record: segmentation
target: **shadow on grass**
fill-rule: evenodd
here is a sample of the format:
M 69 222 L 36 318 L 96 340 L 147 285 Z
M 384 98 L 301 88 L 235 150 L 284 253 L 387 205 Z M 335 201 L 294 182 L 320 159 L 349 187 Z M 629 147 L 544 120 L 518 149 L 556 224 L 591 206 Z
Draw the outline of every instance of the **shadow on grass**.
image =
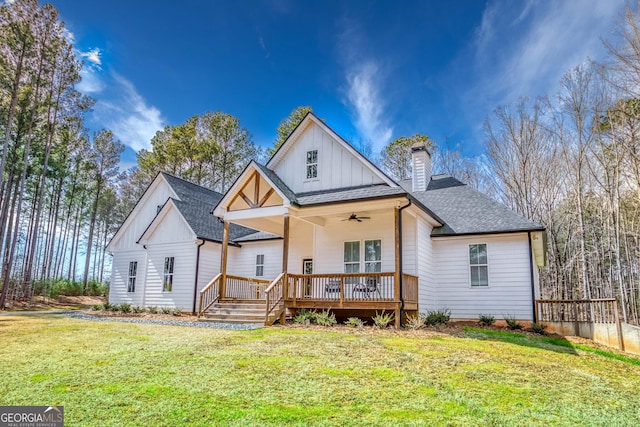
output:
M 559 335 L 543 336 L 539 336 L 517 332 L 503 331 L 470 327 L 463 327 L 463 333 L 459 336 L 477 339 L 499 341 L 527 347 L 539 348 L 556 352 L 577 355 L 579 350 L 638 366 L 640 366 L 640 359 L 608 351 L 582 344 L 574 343 Z
M 470 327 L 464 327 L 461 336 L 469 338 L 498 341 L 527 347 L 538 348 L 563 353 L 577 354 L 573 344 L 561 336 L 556 335 L 550 336 L 535 336 L 523 333 L 507 331 L 501 331 L 489 329 Z

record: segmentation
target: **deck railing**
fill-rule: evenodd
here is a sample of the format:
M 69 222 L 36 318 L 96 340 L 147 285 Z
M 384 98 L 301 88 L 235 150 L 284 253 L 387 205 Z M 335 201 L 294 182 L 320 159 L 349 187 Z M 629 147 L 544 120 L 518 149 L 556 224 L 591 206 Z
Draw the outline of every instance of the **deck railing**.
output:
M 537 320 L 543 322 L 584 322 L 607 323 L 616 323 L 618 314 L 617 311 L 617 304 L 615 299 L 594 299 L 590 300 L 536 300 L 536 306 Z
M 332 301 L 394 301 L 394 272 L 369 272 L 365 273 L 302 274 L 288 274 L 288 282 L 286 299 L 294 301 L 300 299 Z
M 222 274 L 220 273 L 214 277 L 200 292 L 198 316 L 199 317 L 212 305 L 219 299 L 219 295 L 220 283 Z
M 283 298 L 284 300 L 284 279 L 285 273 L 280 273 L 273 282 L 271 282 L 264 292 L 266 301 L 266 307 L 265 326 L 272 325 L 284 309 Z
M 226 275 L 226 282 L 224 299 L 255 300 L 265 300 L 265 289 L 271 282 L 267 280 L 253 278 L 249 278 L 231 275 Z
M 403 274 L 403 279 L 402 283 L 403 295 L 405 302 L 413 302 L 417 303 L 419 297 L 418 292 L 419 278 L 416 276 L 404 273 Z

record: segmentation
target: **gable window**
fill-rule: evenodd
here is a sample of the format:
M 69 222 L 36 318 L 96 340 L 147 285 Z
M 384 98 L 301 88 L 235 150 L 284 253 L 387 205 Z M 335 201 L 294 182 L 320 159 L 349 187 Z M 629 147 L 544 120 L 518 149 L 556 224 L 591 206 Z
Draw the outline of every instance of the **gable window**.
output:
M 469 244 L 470 285 L 474 287 L 484 286 L 488 286 L 488 267 L 487 248 L 487 244 Z
M 258 254 L 256 257 L 256 276 L 259 277 L 264 276 L 264 254 Z
M 314 150 L 310 151 L 307 151 L 306 164 L 306 179 L 312 179 L 317 178 L 318 174 L 318 150 Z
M 131 292 L 129 293 L 135 292 L 135 288 L 137 271 L 137 261 L 131 261 L 129 264 L 128 279 L 127 292 Z
M 173 280 L 174 270 L 174 257 L 165 257 L 164 267 L 163 286 L 163 291 L 170 292 L 172 291 Z

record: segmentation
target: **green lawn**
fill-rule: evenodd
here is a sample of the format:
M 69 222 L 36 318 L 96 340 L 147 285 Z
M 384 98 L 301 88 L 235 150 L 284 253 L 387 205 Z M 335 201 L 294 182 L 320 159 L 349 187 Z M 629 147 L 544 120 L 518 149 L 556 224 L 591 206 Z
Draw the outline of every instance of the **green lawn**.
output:
M 518 334 L 469 328 L 457 336 L 423 333 L 362 330 L 273 328 L 250 331 L 235 331 L 78 320 L 58 315 L 20 316 L 0 316 L 0 405 L 64 405 L 66 425 L 108 426 L 239 425 L 453 425 L 573 425 L 640 426 L 640 365 L 637 359 L 583 346 L 577 348 L 559 338 L 534 338 Z

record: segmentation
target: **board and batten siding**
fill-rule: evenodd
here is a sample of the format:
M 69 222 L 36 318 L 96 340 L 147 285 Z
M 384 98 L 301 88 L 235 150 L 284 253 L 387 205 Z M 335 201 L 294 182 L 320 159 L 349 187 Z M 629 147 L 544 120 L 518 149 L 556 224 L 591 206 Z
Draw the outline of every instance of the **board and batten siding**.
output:
M 279 176 L 295 193 L 384 183 L 378 176 L 374 173 L 368 165 L 347 150 L 342 143 L 337 141 L 328 133 L 315 123 L 310 123 L 299 138 L 273 169 Z M 318 150 L 318 177 L 314 179 L 306 179 L 306 161 L 307 151 Z
M 199 292 L 220 272 L 221 250 L 222 245 L 220 243 L 212 242 L 205 242 L 203 246 L 200 247 L 199 272 L 198 277 L 198 291 L 196 299 L 196 310 L 199 303 Z M 197 250 L 197 243 L 196 245 L 195 244 Z
M 433 242 L 431 238 L 432 227 L 422 216 L 416 216 L 416 232 L 414 236 L 417 253 L 417 274 L 419 278 L 419 308 L 422 313 L 436 308 L 436 278 L 434 272 L 434 251 Z
M 302 274 L 302 264 L 304 259 L 313 259 L 314 263 L 314 273 L 315 271 L 314 242 L 315 229 L 320 227 L 301 220 L 293 219 L 291 222 L 289 248 L 288 272 L 295 274 Z M 277 242 L 282 246 L 282 239 Z
M 122 233 L 118 238 L 111 250 L 114 254 L 119 250 L 129 250 L 136 247 L 136 243 L 153 219 L 157 215 L 158 207 L 164 205 L 169 197 L 177 197 L 163 177 L 159 176 L 154 184 L 149 188 L 148 192 L 134 209 L 131 214 L 131 218 L 127 219 L 123 229 L 117 233 Z
M 417 267 L 416 263 L 417 253 L 416 245 L 417 247 L 416 234 L 417 230 L 416 217 L 415 217 L 404 212 L 402 214 L 402 271 L 407 274 L 418 275 Z
M 122 250 L 114 253 L 112 260 L 112 269 L 111 282 L 109 288 L 109 303 L 116 304 L 128 303 L 134 306 L 144 306 L 144 294 L 147 253 L 141 245 L 136 245 L 138 246 L 126 251 Z M 130 262 L 137 261 L 137 272 L 136 277 L 135 292 L 127 292 L 128 287 L 129 269 Z
M 361 241 L 361 263 L 360 272 L 364 270 L 364 260 L 362 254 L 363 240 L 381 240 L 382 272 L 395 272 L 395 230 L 393 209 L 382 212 L 378 211 L 366 213 L 371 219 L 360 222 L 343 221 L 339 218 L 328 218 L 323 227 L 316 227 L 314 243 L 314 273 L 322 274 L 329 273 L 344 273 L 344 241 Z
M 145 300 L 145 305 L 150 306 L 180 308 L 184 311 L 191 311 L 195 281 L 196 250 L 197 246 L 193 240 L 183 242 L 152 244 L 147 245 L 148 258 Z M 174 257 L 174 271 L 172 292 L 163 292 L 164 263 L 166 257 Z
M 433 246 L 436 289 L 436 307 L 451 309 L 451 317 L 461 319 L 475 319 L 482 315 L 490 315 L 500 319 L 507 315 L 523 320 L 532 320 L 533 311 L 532 304 L 529 250 L 527 233 L 487 235 L 433 238 Z M 469 258 L 469 245 L 487 243 L 489 286 L 470 287 Z
M 265 240 L 267 241 L 245 242 L 241 243 L 241 248 L 233 247 L 229 247 L 227 274 L 244 277 L 271 280 L 275 279 L 282 272 L 282 240 Z M 264 275 L 260 277 L 256 277 L 256 258 L 259 254 L 264 255 Z

